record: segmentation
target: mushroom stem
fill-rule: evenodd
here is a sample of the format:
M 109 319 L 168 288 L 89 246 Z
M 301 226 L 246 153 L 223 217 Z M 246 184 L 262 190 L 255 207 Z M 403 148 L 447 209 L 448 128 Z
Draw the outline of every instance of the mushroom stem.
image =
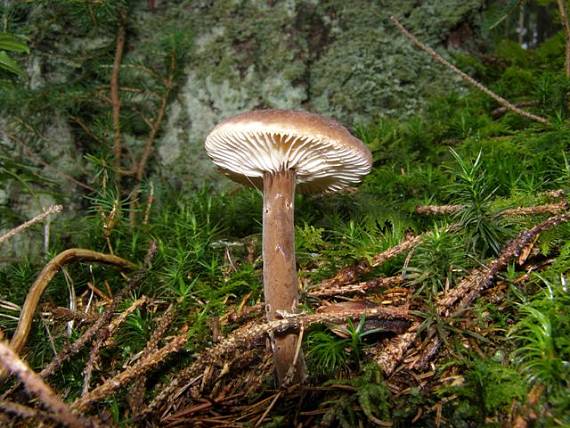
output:
M 294 213 L 295 170 L 285 170 L 275 173 L 265 173 L 264 178 L 263 231 L 263 278 L 267 320 L 271 321 L 279 317 L 277 311 L 295 312 L 299 301 L 295 258 Z M 298 337 L 295 333 L 276 337 L 272 343 L 274 364 L 279 384 L 283 383 L 291 366 L 294 362 Z M 301 383 L 305 377 L 305 367 L 303 355 L 299 353 L 295 365 L 292 379 L 292 383 Z

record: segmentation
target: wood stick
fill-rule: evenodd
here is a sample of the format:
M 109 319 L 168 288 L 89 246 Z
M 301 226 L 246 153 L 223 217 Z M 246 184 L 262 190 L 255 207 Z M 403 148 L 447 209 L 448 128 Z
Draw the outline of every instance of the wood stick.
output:
M 23 383 L 30 394 L 36 396 L 48 410 L 50 410 L 49 416 L 56 421 L 66 426 L 74 428 L 79 428 L 94 427 L 93 423 L 72 413 L 72 411 L 42 379 L 39 375 L 32 370 L 23 362 L 9 345 L 4 342 L 0 342 L 0 363 L 8 370 L 19 378 Z
M 63 210 L 63 205 L 52 205 L 45 210 L 40 214 L 28 221 L 12 229 L 0 237 L 0 244 L 16 235 L 34 224 L 40 222 L 49 216 L 49 215 L 58 213 Z
M 570 213 L 566 212 L 552 217 L 530 229 L 522 232 L 513 240 L 505 246 L 497 258 L 483 267 L 474 270 L 460 282 L 458 286 L 442 294 L 437 300 L 436 305 L 438 314 L 443 318 L 450 318 L 471 305 L 475 299 L 479 297 L 483 291 L 492 286 L 496 277 L 500 271 L 505 269 L 513 258 L 518 256 L 522 250 L 541 233 L 566 222 L 570 221 Z M 387 376 L 391 374 L 417 338 L 416 332 L 420 324 L 417 320 L 412 325 L 407 333 L 396 338 L 388 345 L 377 351 L 374 359 L 379 365 Z M 441 344 L 441 340 L 435 337 L 428 346 L 428 353 L 432 358 Z M 426 360 L 420 357 L 421 362 Z
M 18 353 L 22 350 L 31 329 L 33 317 L 41 296 L 53 278 L 62 267 L 67 264 L 75 261 L 94 262 L 114 265 L 122 269 L 134 270 L 137 266 L 129 261 L 116 256 L 79 248 L 73 248 L 64 251 L 53 258 L 42 270 L 33 284 L 28 293 L 21 311 L 19 323 L 11 340 L 11 346 L 14 351 Z
M 492 98 L 500 104 L 515 113 L 534 121 L 541 123 L 545 125 L 549 125 L 549 122 L 546 118 L 532 114 L 519 108 L 504 98 L 495 93 L 462 71 L 439 55 L 436 51 L 422 43 L 401 24 L 396 17 L 392 16 L 391 20 L 402 34 L 411 41 L 414 45 L 430 55 L 434 60 L 444 65 L 458 75 L 464 80 Z

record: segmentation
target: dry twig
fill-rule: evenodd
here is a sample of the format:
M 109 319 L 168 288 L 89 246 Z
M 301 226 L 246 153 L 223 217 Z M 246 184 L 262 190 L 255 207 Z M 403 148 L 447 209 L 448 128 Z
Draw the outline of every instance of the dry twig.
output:
M 412 319 L 406 308 L 378 307 L 372 308 L 366 307 L 361 309 L 330 313 L 302 314 L 289 316 L 285 318 L 255 325 L 249 325 L 238 329 L 220 343 L 204 351 L 201 355 L 197 357 L 194 363 L 176 375 L 145 409 L 139 415 L 139 419 L 143 419 L 153 412 L 184 383 L 201 374 L 209 367 L 219 364 L 230 355 L 241 354 L 246 350 L 263 343 L 262 339 L 271 334 L 284 334 L 292 330 L 299 330 L 302 325 L 305 329 L 314 324 L 327 323 L 338 323 L 350 319 L 358 319 L 363 315 L 370 319 L 384 320 L 389 323 L 395 321 L 411 321 Z
M 107 326 L 103 329 L 99 331 L 97 340 L 93 342 L 90 354 L 89 359 L 84 370 L 84 380 L 82 394 L 83 397 L 88 393 L 92 375 L 94 368 L 98 361 L 100 349 L 104 346 L 110 346 L 112 339 L 111 337 L 115 330 L 125 321 L 127 317 L 148 300 L 145 295 L 140 298 L 135 300 L 126 310 L 122 312 Z
M 473 270 L 467 277 L 462 280 L 458 286 L 443 294 L 437 301 L 437 313 L 444 318 L 452 318 L 461 311 L 469 307 L 476 298 L 480 296 L 482 292 L 491 287 L 498 273 L 506 268 L 512 259 L 519 256 L 520 252 L 534 240 L 541 233 L 566 222 L 570 221 L 570 213 L 564 213 L 550 218 L 527 231 L 523 231 L 513 240 L 505 246 L 497 258 L 482 268 Z M 397 337 L 387 346 L 382 350 L 376 353 L 375 360 L 387 375 L 390 375 L 417 338 L 416 331 L 420 323 L 416 321 L 405 334 Z M 435 335 L 423 355 L 416 359 L 411 365 L 417 367 L 425 365 L 426 361 L 435 356 L 441 344 L 441 340 Z
M 376 278 L 371 280 L 353 284 L 339 286 L 335 286 L 327 288 L 320 288 L 307 292 L 308 297 L 324 298 L 325 297 L 343 296 L 351 294 L 366 294 L 368 291 L 381 288 L 389 288 L 401 285 L 404 281 L 401 275 L 396 275 L 398 276 Z
M 403 27 L 403 26 L 396 17 L 392 16 L 391 20 L 402 34 L 411 41 L 414 45 L 430 55 L 434 60 L 444 65 L 450 69 L 464 80 L 495 100 L 501 105 L 505 107 L 511 111 L 528 119 L 547 125 L 550 124 L 546 118 L 530 113 L 519 108 L 504 98 L 493 92 L 446 60 L 433 49 L 419 41 L 416 37 Z
M 0 411 L 14 415 L 20 417 L 20 418 L 31 419 L 35 422 L 43 420 L 49 420 L 51 419 L 49 414 L 40 410 L 17 403 L 8 401 L 0 400 Z
M 165 360 L 168 355 L 180 351 L 184 346 L 187 340 L 187 335 L 185 331 L 183 333 L 174 337 L 166 345 L 136 362 L 135 364 L 107 381 L 76 401 L 71 407 L 82 412 L 87 409 L 94 403 L 103 399 L 132 380 L 144 375 L 150 370 Z
M 372 257 L 370 262 L 362 261 L 342 269 L 333 277 L 320 282 L 310 293 L 318 293 L 322 290 L 335 287 L 341 287 L 356 281 L 359 276 L 369 273 L 374 268 L 379 266 L 388 260 L 410 250 L 416 246 L 425 238 L 426 234 L 422 234 L 415 236 L 409 236 L 395 246 L 388 249 Z
M 18 356 L 10 346 L 3 342 L 0 342 L 0 363 L 10 372 L 18 376 L 30 394 L 36 396 L 49 411 L 50 418 L 69 427 L 76 428 L 94 427 L 92 422 L 72 413 L 70 409 L 42 379 L 39 375 L 29 368 Z
M 173 320 L 175 315 L 174 306 L 171 304 L 159 319 L 157 325 L 152 334 L 143 351 L 140 358 L 143 358 L 155 351 L 158 347 L 159 342 L 163 337 Z M 130 389 L 127 399 L 132 414 L 136 414 L 139 409 L 143 407 L 146 380 L 146 376 L 142 376 L 137 378 Z
M 20 352 L 26 341 L 30 331 L 34 314 L 41 296 L 51 280 L 64 265 L 75 261 L 97 262 L 114 265 L 122 269 L 133 270 L 137 266 L 126 260 L 116 256 L 78 248 L 73 248 L 64 251 L 53 258 L 41 271 L 28 293 L 21 311 L 19 323 L 11 340 L 11 346 L 16 353 Z
M 0 244 L 16 235 L 34 224 L 40 222 L 49 216 L 49 215 L 61 212 L 63 209 L 63 205 L 52 205 L 46 209 L 40 214 L 28 221 L 12 229 L 0 237 Z
M 548 214 L 554 215 L 566 211 L 568 208 L 568 204 L 565 200 L 558 203 L 547 204 L 529 207 L 521 207 L 502 210 L 498 214 L 502 217 L 526 216 Z M 455 214 L 463 209 L 464 205 L 422 205 L 416 207 L 415 212 L 421 215 L 444 215 Z

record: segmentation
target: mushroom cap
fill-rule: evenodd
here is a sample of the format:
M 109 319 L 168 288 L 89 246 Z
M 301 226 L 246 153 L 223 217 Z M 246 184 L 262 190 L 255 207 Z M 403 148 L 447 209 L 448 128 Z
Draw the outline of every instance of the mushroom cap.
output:
M 224 174 L 233 180 L 243 184 L 262 188 L 264 174 L 291 169 L 296 171 L 297 190 L 303 193 L 312 193 L 336 191 L 360 182 L 363 176 L 369 173 L 372 163 L 371 153 L 363 143 L 349 133 L 347 129 L 335 121 L 312 113 L 281 110 L 261 110 L 243 113 L 227 119 L 216 126 L 206 138 L 205 147 L 208 155 Z

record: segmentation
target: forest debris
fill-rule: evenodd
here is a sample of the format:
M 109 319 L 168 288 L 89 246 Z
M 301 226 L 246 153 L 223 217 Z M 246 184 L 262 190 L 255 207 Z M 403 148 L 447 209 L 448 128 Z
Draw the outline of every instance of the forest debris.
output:
M 141 358 L 144 358 L 153 352 L 158 348 L 159 341 L 161 340 L 171 324 L 174 318 L 175 313 L 173 304 L 171 304 L 161 316 L 150 338 L 141 354 Z M 142 408 L 144 404 L 144 396 L 145 392 L 146 376 L 144 375 L 137 378 L 131 387 L 127 396 L 127 400 L 132 414 L 136 414 L 140 408 Z
M 242 353 L 246 350 L 259 344 L 263 338 L 270 334 L 283 334 L 291 330 L 299 330 L 302 326 L 306 328 L 314 324 L 327 323 L 339 323 L 349 319 L 359 319 L 363 314 L 367 319 L 374 318 L 390 322 L 396 320 L 409 321 L 413 319 L 409 314 L 407 308 L 393 308 L 378 306 L 372 308 L 362 308 L 334 313 L 298 314 L 260 324 L 254 324 L 239 328 L 233 332 L 224 340 L 218 344 L 205 350 L 198 356 L 193 364 L 180 372 L 173 378 L 140 415 L 139 420 L 143 419 L 153 412 L 185 382 L 203 373 L 206 368 L 220 364 L 227 356 L 238 352 Z
M 15 352 L 19 353 L 25 344 L 30 331 L 34 314 L 41 296 L 47 287 L 49 283 L 60 269 L 66 264 L 76 261 L 96 262 L 114 265 L 122 269 L 133 270 L 137 266 L 129 261 L 116 256 L 79 248 L 71 248 L 60 253 L 51 260 L 42 270 L 33 284 L 28 293 L 22 308 L 18 325 L 10 343 Z M 3 374 L 0 371 L 0 380 Z
M 418 205 L 415 209 L 416 214 L 423 215 L 447 215 L 454 214 L 462 210 L 465 207 L 462 205 Z
M 84 379 L 82 392 L 82 396 L 84 396 L 88 393 L 93 371 L 99 359 L 99 353 L 101 348 L 110 346 L 113 342 L 112 335 L 117 328 L 124 322 L 129 315 L 142 305 L 146 303 L 148 299 L 145 295 L 140 298 L 135 300 L 130 306 L 111 321 L 108 326 L 99 331 L 97 340 L 93 342 L 88 361 L 84 370 Z
M 67 344 L 44 369 L 40 373 L 40 377 L 45 378 L 54 373 L 63 363 L 76 354 L 88 343 L 89 343 L 96 334 L 109 323 L 117 306 L 131 290 L 139 286 L 145 276 L 146 270 L 150 268 L 152 260 L 157 250 L 155 241 L 151 241 L 144 261 L 144 268 L 137 271 L 129 280 L 127 286 L 120 291 L 114 298 L 112 302 L 100 316 L 96 322 L 83 333 L 81 337 L 72 343 Z M 7 398 L 19 385 L 15 385 L 2 395 L 2 399 Z
M 0 237 L 0 244 L 1 244 L 24 230 L 37 223 L 42 221 L 50 215 L 58 213 L 63 210 L 63 205 L 52 205 L 46 209 L 40 214 L 20 225 L 10 230 L 6 233 Z
M 416 236 L 410 235 L 405 238 L 398 244 L 372 257 L 370 261 L 361 261 L 345 268 L 341 269 L 334 277 L 321 281 L 315 288 L 311 290 L 311 293 L 319 293 L 319 291 L 335 287 L 340 287 L 355 281 L 360 276 L 364 274 L 369 273 L 372 269 L 381 265 L 390 259 L 402 253 L 410 250 L 419 244 L 429 232 L 422 234 Z
M 498 107 L 491 111 L 491 117 L 496 120 L 498 119 L 507 113 L 510 109 L 506 108 L 508 107 L 500 106 L 502 107 Z M 516 107 L 521 108 L 536 106 L 538 102 L 534 100 L 529 100 L 531 101 L 524 101 L 514 104 Z
M 51 412 L 47 415 L 52 419 L 67 426 L 74 428 L 82 428 L 96 426 L 93 422 L 74 414 L 70 409 L 42 379 L 39 375 L 32 370 L 19 358 L 17 354 L 9 345 L 4 342 L 0 342 L 0 363 L 8 370 L 19 378 L 25 386 L 29 394 L 37 396 L 41 403 Z
M 524 216 L 548 214 L 553 215 L 561 213 L 568 209 L 568 204 L 565 200 L 560 202 L 529 207 L 520 207 L 507 209 L 503 210 L 498 213 L 501 217 L 509 217 Z M 455 214 L 462 210 L 465 207 L 462 205 L 420 205 L 416 207 L 415 212 L 420 215 L 446 215 Z
M 533 215 L 541 215 L 546 214 L 555 215 L 563 212 L 568 210 L 568 205 L 567 201 L 562 201 L 558 203 L 547 204 L 531 207 L 521 207 L 502 210 L 499 214 L 504 217 L 526 216 Z
M 390 332 L 398 334 L 406 332 L 410 325 L 409 320 L 387 320 L 381 319 L 369 318 L 364 320 L 362 331 L 378 330 L 384 332 Z M 316 313 L 326 313 L 330 314 L 339 313 L 347 311 L 360 310 L 365 311 L 366 308 L 373 308 L 377 306 L 372 302 L 365 300 L 353 300 L 330 304 L 318 307 Z M 342 323 L 327 323 L 327 326 L 338 336 L 346 338 L 351 336 L 348 327 L 350 325 L 343 321 Z
M 443 318 L 452 318 L 462 310 L 469 307 L 480 294 L 492 285 L 498 273 L 506 268 L 512 259 L 518 257 L 521 251 L 532 242 L 541 233 L 566 222 L 570 221 L 570 213 L 564 213 L 552 217 L 526 231 L 522 232 L 505 246 L 497 258 L 483 267 L 474 270 L 460 282 L 458 286 L 442 294 L 437 300 L 436 309 L 439 316 Z M 416 332 L 419 327 L 419 322 L 415 322 L 405 334 L 397 337 L 383 349 L 376 352 L 373 358 L 387 375 L 391 374 L 404 355 L 416 339 Z M 423 353 L 412 362 L 411 367 L 416 368 L 424 367 L 431 358 L 435 356 L 441 344 L 441 340 L 438 336 L 434 336 L 426 347 Z
M 34 408 L 10 401 L 0 400 L 0 411 L 17 416 L 18 417 L 26 419 L 31 419 L 35 422 L 43 420 L 47 420 L 51 419 L 50 415 L 43 411 Z M 0 422 L 4 422 L 1 418 Z
M 308 296 L 320 298 L 326 297 L 341 296 L 352 294 L 366 294 L 366 292 L 377 288 L 382 288 L 397 287 L 403 283 L 403 279 L 401 275 L 383 278 L 381 277 L 366 281 L 354 284 L 334 286 L 327 288 L 323 288 L 319 287 L 308 292 Z
M 84 322 L 88 323 L 97 321 L 100 316 L 93 313 L 88 313 L 53 305 L 47 304 L 42 306 L 42 311 L 50 316 L 54 320 L 61 322 L 75 321 Z
M 154 352 L 139 360 L 136 363 L 94 389 L 74 402 L 71 408 L 81 411 L 85 411 L 94 403 L 103 399 L 132 380 L 144 375 L 153 368 L 164 361 L 167 356 L 182 349 L 187 341 L 187 336 L 186 329 L 183 329 L 183 333 L 174 337 L 165 345 Z
M 464 80 L 495 100 L 501 105 L 513 112 L 528 119 L 541 123 L 545 125 L 549 125 L 549 121 L 545 118 L 528 112 L 521 109 L 489 89 L 468 75 L 446 60 L 433 49 L 419 41 L 416 37 L 403 27 L 403 26 L 396 17 L 391 16 L 391 20 L 402 34 L 412 42 L 417 47 L 427 53 L 436 61 L 444 65 L 458 75 Z

